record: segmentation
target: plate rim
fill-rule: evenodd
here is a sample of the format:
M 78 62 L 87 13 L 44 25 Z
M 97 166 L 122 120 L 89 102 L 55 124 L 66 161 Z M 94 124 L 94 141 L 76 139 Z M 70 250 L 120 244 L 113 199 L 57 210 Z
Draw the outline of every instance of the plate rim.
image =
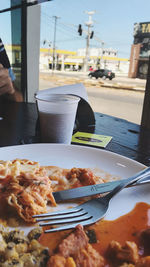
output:
M 136 161 L 136 160 L 120 154 L 112 151 L 106 150 L 99 148 L 94 147 L 86 146 L 71 144 L 54 143 L 34 143 L 32 144 L 14 145 L 10 146 L 0 147 L 0 153 L 1 151 L 1 150 L 10 149 L 14 148 L 13 149 L 21 147 L 23 148 L 24 147 L 37 146 L 53 146 L 70 148 L 72 147 L 74 150 L 74 148 L 79 149 L 77 148 L 81 149 L 94 151 L 98 151 L 103 154 L 107 154 L 117 156 L 115 157 L 121 158 L 134 163 L 135 165 L 135 163 L 140 167 L 141 165 L 141 168 L 147 167 L 146 165 L 140 162 Z

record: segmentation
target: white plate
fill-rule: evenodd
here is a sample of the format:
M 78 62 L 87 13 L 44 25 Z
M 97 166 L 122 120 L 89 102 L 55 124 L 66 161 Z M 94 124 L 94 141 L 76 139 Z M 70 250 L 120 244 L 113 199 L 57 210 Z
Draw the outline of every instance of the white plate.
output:
M 29 159 L 34 161 L 38 161 L 42 165 L 53 165 L 66 168 L 76 167 L 80 167 L 99 168 L 114 176 L 119 176 L 123 178 L 129 177 L 137 172 L 141 171 L 145 166 L 135 161 L 117 154 L 103 150 L 94 148 L 79 146 L 75 145 L 53 144 L 31 144 L 27 145 L 23 145 L 7 147 L 0 148 L 0 160 L 10 160 L 18 158 Z M 116 218 L 130 211 L 134 207 L 137 202 L 145 202 L 150 204 L 150 184 L 149 184 L 131 188 L 125 189 L 116 196 L 112 200 L 107 214 L 105 218 L 111 220 Z

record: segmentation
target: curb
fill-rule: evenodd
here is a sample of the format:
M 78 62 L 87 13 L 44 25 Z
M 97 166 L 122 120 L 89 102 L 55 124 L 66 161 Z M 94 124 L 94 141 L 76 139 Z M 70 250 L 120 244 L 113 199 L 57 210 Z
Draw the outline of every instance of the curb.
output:
M 127 86 L 127 87 L 123 85 L 118 85 L 120 86 L 115 85 L 105 84 L 101 84 L 101 88 L 102 87 L 113 89 L 127 90 L 131 91 L 132 89 L 132 91 L 145 92 L 145 88 L 132 87 L 131 85 L 131 87 Z

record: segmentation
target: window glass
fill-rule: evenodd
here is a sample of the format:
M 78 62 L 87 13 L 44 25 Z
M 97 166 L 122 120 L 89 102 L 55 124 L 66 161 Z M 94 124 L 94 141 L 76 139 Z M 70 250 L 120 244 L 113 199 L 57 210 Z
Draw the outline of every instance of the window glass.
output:
M 5 9 L 10 8 L 10 0 L 1 0 L 0 3 L 0 10 L 1 10 Z
M 56 0 L 50 1 L 40 0 L 35 3 L 41 3 L 41 18 L 40 15 L 41 25 L 39 63 L 39 89 L 42 89 L 76 83 L 83 83 L 87 91 L 89 102 L 94 111 L 104 113 L 125 119 L 140 124 L 144 95 L 148 66 L 148 58 L 150 55 L 150 31 L 149 12 L 150 4 L 149 0 L 143 0 L 141 7 L 140 1 L 132 1 L 128 0 L 122 3 L 118 0 L 109 3 L 105 2 L 101 3 L 97 0 L 91 2 L 87 0 L 75 1 L 70 5 L 70 0 Z M 16 76 L 16 82 L 19 88 L 21 88 L 22 49 L 21 42 L 22 38 L 21 17 L 21 8 L 10 11 L 1 13 L 5 10 L 20 4 L 22 0 L 0 0 L 0 23 L 6 27 L 1 27 L 1 37 L 5 45 L 11 64 Z M 104 76 L 97 79 L 95 77 L 90 78 L 89 73 L 97 69 L 105 69 L 115 74 L 110 77 Z M 145 35 L 141 37 L 135 33 L 137 29 L 136 25 L 141 25 Z M 32 4 L 36 1 L 28 0 L 27 4 Z M 33 43 L 35 33 L 33 30 Z M 122 11 L 126 15 L 122 16 Z
M 41 90 L 51 87 L 62 86 L 66 84 L 80 83 L 84 84 L 87 92 L 89 101 L 94 111 L 103 113 L 125 119 L 140 124 L 143 105 L 144 94 L 147 74 L 148 58 L 150 54 L 150 37 L 146 36 L 142 39 L 142 45 L 141 49 L 135 49 L 132 54 L 133 47 L 137 45 L 134 42 L 134 27 L 135 23 L 147 22 L 150 26 L 149 17 L 150 0 L 143 0 L 142 5 L 140 0 L 134 1 L 127 0 L 122 3 L 118 0 L 114 1 L 102 1 L 97 0 L 93 1 L 84 0 L 80 1 L 72 1 L 72 5 L 69 0 L 59 0 L 45 3 L 41 7 L 41 30 L 40 53 L 40 78 L 39 82 Z M 90 72 L 100 68 L 108 70 L 108 74 L 100 78 L 89 76 Z M 147 26 L 146 31 L 150 31 L 150 27 Z
M 5 9 L 13 7 L 20 4 L 22 0 L 8 0 L 4 1 L 0 1 L 0 9 L 2 13 L 0 15 L 0 25 L 5 25 L 5 27 L 1 27 L 1 31 L 0 38 L 2 38 L 3 43 L 4 43 L 7 54 L 9 58 L 10 62 L 11 65 L 16 78 L 15 81 L 16 86 L 20 89 L 21 89 L 21 9 L 19 8 L 9 11 L 5 11 Z
M 12 42 L 12 67 L 16 77 L 16 85 L 21 91 L 21 62 L 22 54 L 21 56 L 22 51 L 21 38 L 22 38 L 21 27 L 21 8 L 18 8 L 11 11 L 11 24 Z M 21 4 L 21 0 L 11 0 L 11 7 Z

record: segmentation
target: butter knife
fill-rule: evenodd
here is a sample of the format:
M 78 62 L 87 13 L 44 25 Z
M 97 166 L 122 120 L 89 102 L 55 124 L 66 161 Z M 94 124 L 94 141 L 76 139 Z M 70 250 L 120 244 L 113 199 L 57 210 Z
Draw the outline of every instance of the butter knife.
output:
M 76 199 L 84 197 L 92 196 L 97 194 L 106 193 L 111 191 L 122 182 L 132 178 L 126 178 L 128 179 L 123 179 L 106 183 L 92 185 L 88 186 L 84 186 L 72 189 L 53 192 L 53 196 L 54 196 L 56 202 L 58 202 L 68 200 Z M 150 183 L 150 176 L 148 176 L 144 177 L 139 181 L 136 182 L 129 186 L 135 186 L 147 183 Z

